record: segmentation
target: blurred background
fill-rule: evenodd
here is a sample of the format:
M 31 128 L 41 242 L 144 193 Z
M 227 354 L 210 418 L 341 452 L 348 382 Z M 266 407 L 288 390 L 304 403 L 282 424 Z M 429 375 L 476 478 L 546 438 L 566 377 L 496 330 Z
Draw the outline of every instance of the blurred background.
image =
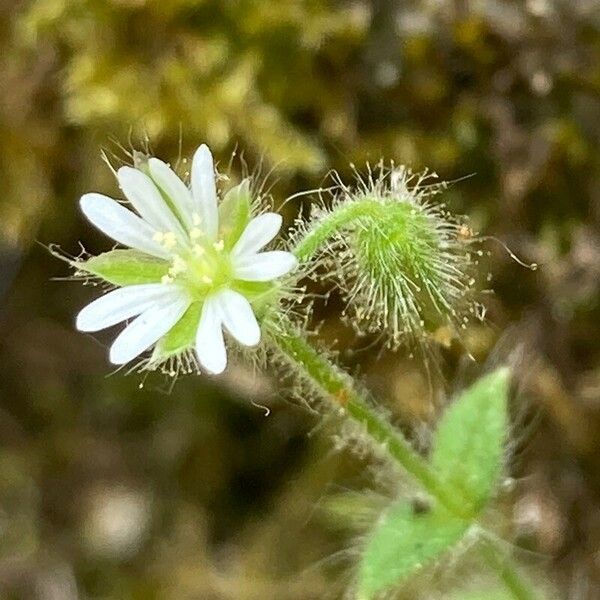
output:
M 0 598 L 48 600 L 102 599 L 301 600 L 343 597 L 357 535 L 338 514 L 324 509 L 333 493 L 380 487 L 368 462 L 330 443 L 331 434 L 276 373 L 255 376 L 247 366 L 235 365 L 223 379 L 183 378 L 174 385 L 159 376 L 111 375 L 105 352 L 109 336 L 85 336 L 74 331 L 73 316 L 96 292 L 77 283 L 54 280 L 69 275 L 66 265 L 52 257 L 44 246 L 56 242 L 68 253 L 101 252 L 111 245 L 78 214 L 77 200 L 90 190 L 119 195 L 100 153 L 146 148 L 172 162 L 206 141 L 225 169 L 236 147 L 251 169 L 275 170 L 270 179 L 276 204 L 298 190 L 319 187 L 332 167 L 349 181 L 352 169 L 384 157 L 420 170 L 427 166 L 448 180 L 471 176 L 451 186 L 444 199 L 452 211 L 469 215 L 474 229 L 500 238 L 525 261 L 541 265 L 536 272 L 517 265 L 500 246 L 490 241 L 488 323 L 469 326 L 463 344 L 441 339 L 443 381 L 401 352 L 383 354 L 376 345 L 365 351 L 337 322 L 339 306 L 319 307 L 322 340 L 342 351 L 340 357 L 392 411 L 398 423 L 421 436 L 447 397 L 477 372 L 508 359 L 518 375 L 511 475 L 504 504 L 507 526 L 540 583 L 553 582 L 561 598 L 600 599 L 600 117 L 600 3 L 596 0 L 336 0 L 0 0 L 0 535 Z M 290 222 L 301 208 L 299 200 L 286 208 Z M 434 597 L 409 590 L 403 598 Z M 267 418 L 256 402 L 272 409 Z

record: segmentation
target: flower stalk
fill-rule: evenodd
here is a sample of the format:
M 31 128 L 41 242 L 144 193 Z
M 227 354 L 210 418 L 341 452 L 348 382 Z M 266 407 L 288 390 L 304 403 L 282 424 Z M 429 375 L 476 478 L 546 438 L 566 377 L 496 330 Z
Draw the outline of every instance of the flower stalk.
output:
M 464 519 L 469 519 L 473 517 L 460 500 L 442 485 L 425 460 L 415 451 L 407 440 L 384 418 L 371 407 L 366 399 L 355 387 L 351 378 L 314 349 L 303 337 L 290 330 L 277 335 L 274 339 L 279 348 L 296 367 L 300 367 L 305 377 L 308 377 L 323 395 L 329 398 L 351 419 L 360 425 L 366 432 L 375 448 L 384 450 L 387 454 L 416 480 L 420 483 L 425 490 L 451 512 Z
M 484 540 L 482 544 L 482 557 L 491 569 L 495 571 L 507 590 L 518 600 L 536 600 L 537 596 L 529 584 L 520 574 L 515 566 L 502 550 L 498 548 L 496 543 L 491 540 Z
M 475 525 L 477 516 L 469 509 L 459 493 L 442 482 L 423 457 L 418 454 L 404 436 L 376 411 L 361 392 L 357 390 L 351 378 L 316 350 L 306 339 L 291 329 L 271 333 L 271 339 L 275 346 L 284 356 L 324 398 L 328 398 L 343 410 L 343 414 L 360 426 L 367 436 L 376 452 L 384 451 L 394 462 L 404 470 L 434 499 L 454 515 Z M 536 596 L 530 585 L 521 575 L 510 559 L 493 540 L 487 539 L 483 543 L 484 549 L 483 556 L 486 562 L 496 573 L 507 589 L 516 600 L 535 600 Z
M 306 263 L 315 257 L 323 248 L 326 242 L 347 227 L 363 219 L 378 217 L 383 205 L 374 198 L 366 197 L 356 202 L 350 202 L 337 208 L 318 221 L 296 244 L 293 251 L 300 263 Z

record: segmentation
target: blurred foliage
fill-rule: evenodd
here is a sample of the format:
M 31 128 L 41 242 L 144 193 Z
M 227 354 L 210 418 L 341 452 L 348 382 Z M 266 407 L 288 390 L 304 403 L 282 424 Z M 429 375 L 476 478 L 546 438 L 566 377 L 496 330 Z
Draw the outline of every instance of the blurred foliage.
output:
M 78 197 L 89 189 L 118 194 L 111 173 L 100 159 L 100 148 L 124 156 L 117 145 L 146 147 L 175 162 L 206 140 L 226 167 L 236 146 L 251 168 L 275 169 L 274 194 L 278 202 L 299 189 L 318 187 L 330 167 L 351 178 L 350 164 L 376 163 L 382 156 L 418 168 L 430 167 L 449 180 L 472 176 L 451 186 L 445 196 L 450 209 L 472 215 L 473 228 L 498 237 L 525 260 L 541 264 L 536 273 L 518 266 L 497 242 L 487 242 L 492 254 L 486 265 L 495 294 L 488 299 L 490 326 L 470 326 L 463 339 L 467 350 L 483 365 L 511 361 L 522 380 L 515 400 L 514 484 L 506 499 L 508 527 L 524 547 L 549 556 L 541 570 L 556 578 L 566 596 L 595 599 L 600 585 L 600 200 L 600 6 L 596 0 L 372 0 L 103 0 L 0 0 L 0 181 L 0 274 L 0 596 L 8 598 L 105 598 L 300 599 L 340 597 L 349 580 L 344 567 L 356 541 L 315 512 L 314 505 L 331 491 L 377 485 L 366 465 L 346 453 L 328 451 L 325 435 L 310 412 L 287 401 L 286 383 L 264 377 L 255 380 L 240 366 L 221 382 L 196 378 L 180 381 L 169 395 L 170 383 L 151 379 L 139 390 L 140 377 L 108 376 L 103 345 L 73 332 L 72 315 L 91 295 L 76 285 L 49 281 L 67 272 L 34 241 L 55 242 L 77 254 L 79 238 L 92 250 L 106 249 L 106 241 L 86 226 L 75 208 Z M 417 436 L 437 413 L 442 386 L 406 356 L 383 354 L 377 349 L 341 356 L 351 368 L 359 367 L 369 386 Z M 456 389 L 473 374 L 462 346 L 440 334 L 445 345 L 443 371 Z M 334 319 L 337 305 L 321 308 L 323 338 L 347 351 L 354 342 Z M 267 403 L 273 411 L 268 418 L 250 402 Z

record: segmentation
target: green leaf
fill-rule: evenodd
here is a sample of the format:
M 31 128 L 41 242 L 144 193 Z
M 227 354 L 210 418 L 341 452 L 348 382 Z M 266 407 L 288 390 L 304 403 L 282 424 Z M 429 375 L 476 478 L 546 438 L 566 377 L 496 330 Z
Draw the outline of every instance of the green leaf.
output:
M 431 464 L 443 482 L 464 496 L 464 500 L 475 511 L 481 510 L 494 492 L 494 488 L 502 472 L 504 448 L 508 425 L 507 404 L 509 381 L 509 371 L 505 368 L 501 368 L 479 380 L 462 394 L 443 416 L 434 437 Z
M 164 336 L 160 339 L 155 348 L 152 358 L 152 362 L 160 362 L 170 357 L 178 354 L 194 346 L 196 333 L 202 307 L 202 303 L 196 302 L 191 305 L 183 316 L 173 328 Z
M 469 527 L 469 523 L 452 515 L 440 507 L 434 507 L 426 512 L 416 512 L 411 504 L 402 502 L 390 509 L 372 532 L 362 556 L 359 568 L 358 595 L 359 600 L 369 600 L 384 590 L 403 582 L 418 571 L 428 562 L 434 559 L 462 539 Z
M 121 286 L 160 282 L 161 278 L 166 275 L 170 267 L 169 263 L 135 250 L 121 249 L 104 253 L 85 261 L 78 261 L 72 263 L 77 269 L 97 276 L 115 285 Z
M 228 191 L 219 206 L 219 214 L 220 232 L 226 248 L 231 248 L 239 238 L 244 229 L 250 220 L 251 214 L 251 205 L 250 184 L 249 179 L 244 179 L 240 184 Z

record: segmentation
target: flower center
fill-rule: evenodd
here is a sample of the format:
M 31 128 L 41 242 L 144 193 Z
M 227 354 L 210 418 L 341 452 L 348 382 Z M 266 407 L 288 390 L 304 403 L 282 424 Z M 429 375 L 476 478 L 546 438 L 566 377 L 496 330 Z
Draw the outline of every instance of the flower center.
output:
M 186 288 L 194 300 L 203 300 L 208 294 L 217 289 L 229 285 L 233 279 L 230 257 L 223 240 L 212 242 L 208 241 L 201 230 L 194 228 L 189 232 L 189 244 L 183 246 L 173 242 L 173 235 L 169 232 L 162 234 L 158 234 L 157 239 L 165 248 L 174 251 L 168 273 L 161 278 L 162 284 L 178 283 Z

